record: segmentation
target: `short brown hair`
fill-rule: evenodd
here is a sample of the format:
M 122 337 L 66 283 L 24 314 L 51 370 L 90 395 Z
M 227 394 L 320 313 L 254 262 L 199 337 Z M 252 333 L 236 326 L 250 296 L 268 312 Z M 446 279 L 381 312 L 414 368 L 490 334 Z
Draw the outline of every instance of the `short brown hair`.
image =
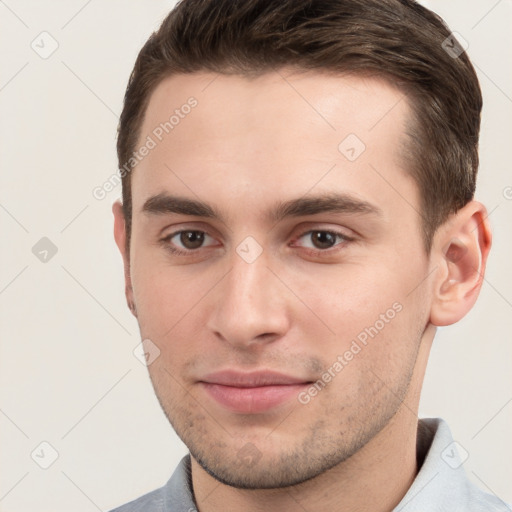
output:
M 119 125 L 117 147 L 119 166 L 125 168 L 135 150 L 144 116 L 152 92 L 163 79 L 175 74 L 207 71 L 224 74 L 256 75 L 286 67 L 310 70 L 372 74 L 384 77 L 408 95 L 413 115 L 408 131 L 405 155 L 408 169 L 420 189 L 425 247 L 430 250 L 433 235 L 440 224 L 474 197 L 478 164 L 478 142 L 482 101 L 478 79 L 469 59 L 440 17 L 412 0 L 181 0 L 165 19 L 157 32 L 152 34 L 140 52 L 129 80 Z M 132 214 L 131 191 L 131 171 L 122 174 L 123 202 L 129 248 Z

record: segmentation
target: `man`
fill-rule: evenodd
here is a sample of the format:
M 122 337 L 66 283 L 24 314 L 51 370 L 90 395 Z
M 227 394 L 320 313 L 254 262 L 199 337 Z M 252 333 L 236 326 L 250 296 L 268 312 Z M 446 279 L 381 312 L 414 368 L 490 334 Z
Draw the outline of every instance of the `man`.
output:
M 418 420 L 417 411 L 422 382 L 436 327 L 456 323 L 471 309 L 481 288 L 491 237 L 485 206 L 473 200 L 477 168 L 481 94 L 473 67 L 450 31 L 436 15 L 410 0 L 183 0 L 142 48 L 129 82 L 119 128 L 118 157 L 123 179 L 123 202 L 114 204 L 115 239 L 124 259 L 127 302 L 139 324 L 153 386 L 165 414 L 190 451 L 166 485 L 116 511 L 190 511 L 403 510 L 509 510 L 500 500 L 481 491 L 468 482 L 460 465 L 443 461 L 445 449 L 456 462 L 458 457 L 447 425 L 441 420 Z

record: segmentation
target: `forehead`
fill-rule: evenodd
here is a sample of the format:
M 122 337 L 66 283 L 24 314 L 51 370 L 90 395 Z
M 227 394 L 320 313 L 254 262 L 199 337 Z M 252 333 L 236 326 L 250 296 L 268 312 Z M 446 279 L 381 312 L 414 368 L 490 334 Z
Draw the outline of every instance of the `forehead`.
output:
M 414 195 L 408 174 L 401 168 L 399 156 L 409 115 L 409 106 L 404 94 L 383 79 L 358 76 L 296 71 L 284 69 L 252 78 L 204 73 L 171 76 L 162 81 L 151 96 L 139 137 L 139 148 L 145 145 L 152 147 L 136 167 L 132 178 L 134 211 L 150 196 L 166 191 L 188 196 L 192 195 L 219 201 L 247 198 L 246 206 L 257 201 L 261 205 L 265 200 L 289 198 L 284 196 L 303 195 L 314 187 L 318 193 L 338 189 L 354 194 L 393 199 L 393 187 L 385 186 L 385 182 L 391 180 L 399 190 L 401 180 L 410 190 L 405 193 Z M 385 187 L 385 194 L 378 192 Z

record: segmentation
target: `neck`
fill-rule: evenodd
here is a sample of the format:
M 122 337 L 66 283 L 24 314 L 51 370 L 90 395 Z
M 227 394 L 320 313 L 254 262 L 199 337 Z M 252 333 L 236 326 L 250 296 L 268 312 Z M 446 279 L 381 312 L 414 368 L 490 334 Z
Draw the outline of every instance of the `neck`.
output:
M 417 365 L 406 398 L 393 418 L 377 435 L 352 457 L 320 475 L 299 485 L 276 489 L 260 489 L 254 490 L 238 489 L 221 483 L 210 475 L 191 457 L 192 481 L 196 501 L 199 512 L 233 512 L 241 510 L 248 512 L 295 512 L 299 510 L 328 510 L 332 512 L 351 512 L 372 510 L 376 512 L 392 511 L 405 495 L 417 474 L 416 447 L 419 396 L 431 340 L 424 340 L 418 355 Z

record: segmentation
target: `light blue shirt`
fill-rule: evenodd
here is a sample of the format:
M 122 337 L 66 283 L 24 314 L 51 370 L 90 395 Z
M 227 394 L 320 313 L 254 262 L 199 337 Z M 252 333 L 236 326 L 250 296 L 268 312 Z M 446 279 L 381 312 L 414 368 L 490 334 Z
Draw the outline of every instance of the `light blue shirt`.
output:
M 424 461 L 411 487 L 393 512 L 463 512 L 511 512 L 512 508 L 496 496 L 485 493 L 469 481 L 462 466 L 463 461 L 446 422 L 441 419 L 424 419 L 419 421 L 417 450 L 419 462 Z M 190 475 L 190 455 L 183 458 L 166 485 L 127 504 L 110 512 L 196 512 L 197 508 L 194 500 Z

